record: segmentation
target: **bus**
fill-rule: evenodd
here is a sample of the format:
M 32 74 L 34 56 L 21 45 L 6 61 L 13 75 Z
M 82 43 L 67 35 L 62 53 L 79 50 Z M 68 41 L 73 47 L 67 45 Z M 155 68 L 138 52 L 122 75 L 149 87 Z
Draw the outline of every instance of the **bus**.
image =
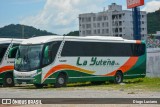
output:
M 20 43 L 24 40 L 22 39 L 18 39 L 4 38 L 0 38 L 0 84 L 4 86 L 2 87 L 9 87 L 14 86 L 13 72 L 14 68 L 14 61 L 16 54 L 16 52 Z
M 93 36 L 80 37 L 64 36 L 42 36 L 38 37 L 34 37 L 29 39 L 24 40 L 19 47 L 16 56 L 15 63 L 14 78 L 17 83 L 34 84 L 36 88 L 41 88 L 45 85 L 52 84 L 56 87 L 61 87 L 66 86 L 67 83 L 78 82 L 85 82 L 89 81 L 94 83 L 99 82 L 97 83 L 102 83 L 108 81 L 117 83 L 121 83 L 125 79 L 137 78 L 141 78 L 145 77 L 146 73 L 146 46 L 144 41 L 134 40 L 127 40 L 120 37 L 115 37 Z

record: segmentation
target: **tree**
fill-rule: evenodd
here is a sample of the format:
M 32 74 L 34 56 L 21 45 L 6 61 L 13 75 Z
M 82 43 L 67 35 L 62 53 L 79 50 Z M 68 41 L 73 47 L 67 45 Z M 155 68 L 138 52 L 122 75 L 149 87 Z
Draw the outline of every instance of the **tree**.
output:
M 64 34 L 64 36 L 79 36 L 79 31 L 72 31 L 67 34 Z
M 31 26 L 22 25 L 18 24 L 17 25 L 11 24 L 6 26 L 5 26 L 1 28 L 0 29 L 0 37 L 13 38 L 22 38 L 24 35 L 24 38 L 29 38 L 35 36 L 42 36 L 51 35 L 55 35 L 54 33 L 48 32 L 44 30 L 37 29 Z

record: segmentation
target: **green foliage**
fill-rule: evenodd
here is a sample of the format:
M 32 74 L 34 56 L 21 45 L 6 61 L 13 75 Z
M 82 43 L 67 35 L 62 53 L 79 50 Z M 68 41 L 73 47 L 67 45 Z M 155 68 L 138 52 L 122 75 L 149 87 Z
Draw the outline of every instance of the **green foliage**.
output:
M 64 34 L 64 36 L 79 36 L 79 31 L 72 31 L 67 34 Z
M 55 35 L 52 33 L 48 32 L 44 30 L 37 29 L 31 26 L 22 25 L 18 24 L 17 25 L 11 24 L 6 26 L 5 26 L 2 28 L 0 28 L 0 37 L 13 38 L 23 38 L 23 34 L 24 34 L 24 38 L 29 38 L 35 36 L 40 36 L 51 35 Z M 22 33 L 23 32 L 25 33 Z
M 136 94 L 137 92 L 137 90 L 148 91 L 160 91 L 160 78 L 156 77 L 158 78 L 155 77 L 155 78 L 144 77 L 146 78 L 141 78 L 129 79 L 125 79 L 123 83 L 124 84 L 116 84 L 107 82 L 103 84 L 95 85 L 91 84 L 90 82 L 80 83 L 73 83 L 67 84 L 68 88 L 71 87 L 69 88 L 79 87 L 81 89 L 86 88 L 84 89 L 88 88 L 86 89 L 102 90 L 128 90 L 132 91 L 131 90 L 135 91 Z M 134 92 L 129 92 L 131 93 L 127 93 L 130 94 L 134 94 Z
M 147 22 L 148 34 L 154 34 L 157 32 L 155 31 L 160 31 L 160 9 L 154 12 L 150 13 L 147 14 Z

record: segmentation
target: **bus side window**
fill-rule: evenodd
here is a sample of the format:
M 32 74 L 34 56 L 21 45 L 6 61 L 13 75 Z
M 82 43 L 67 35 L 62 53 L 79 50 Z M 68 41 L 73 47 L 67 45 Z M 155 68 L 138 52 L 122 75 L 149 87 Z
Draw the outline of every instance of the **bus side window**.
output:
M 58 51 L 59 47 L 61 43 L 60 41 L 56 41 L 49 43 L 45 46 L 43 55 L 43 59 L 42 63 L 43 61 L 42 65 L 44 66 L 49 64 L 53 62 L 55 58 Z
M 15 58 L 17 51 L 19 47 L 19 45 L 17 44 L 13 44 L 12 48 L 10 48 L 8 58 Z
M 49 60 L 49 52 L 48 51 L 49 45 L 46 45 L 44 49 L 43 56 L 43 65 L 47 65 L 50 61 Z
M 134 47 L 134 56 L 140 56 L 144 54 L 145 52 L 145 44 L 135 44 Z

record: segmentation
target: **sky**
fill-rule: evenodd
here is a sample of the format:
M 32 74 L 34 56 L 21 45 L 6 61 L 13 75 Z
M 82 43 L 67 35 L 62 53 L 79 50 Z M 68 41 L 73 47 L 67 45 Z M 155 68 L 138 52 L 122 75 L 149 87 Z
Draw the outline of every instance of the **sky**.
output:
M 11 24 L 20 24 L 32 26 L 42 30 L 47 30 L 47 31 L 61 35 L 68 33 L 71 31 L 74 31 L 79 29 L 78 24 L 79 24 L 78 19 L 78 15 L 84 13 L 88 13 L 95 12 L 93 13 L 99 12 L 104 10 L 105 7 L 106 11 L 108 7 L 111 3 L 115 3 L 119 5 L 122 5 L 123 9 L 127 9 L 126 2 L 126 0 L 1 0 L 0 3 L 0 27 L 2 27 Z M 160 0 L 145 0 L 145 5 L 140 7 L 142 11 L 153 12 L 159 9 L 160 7 Z

